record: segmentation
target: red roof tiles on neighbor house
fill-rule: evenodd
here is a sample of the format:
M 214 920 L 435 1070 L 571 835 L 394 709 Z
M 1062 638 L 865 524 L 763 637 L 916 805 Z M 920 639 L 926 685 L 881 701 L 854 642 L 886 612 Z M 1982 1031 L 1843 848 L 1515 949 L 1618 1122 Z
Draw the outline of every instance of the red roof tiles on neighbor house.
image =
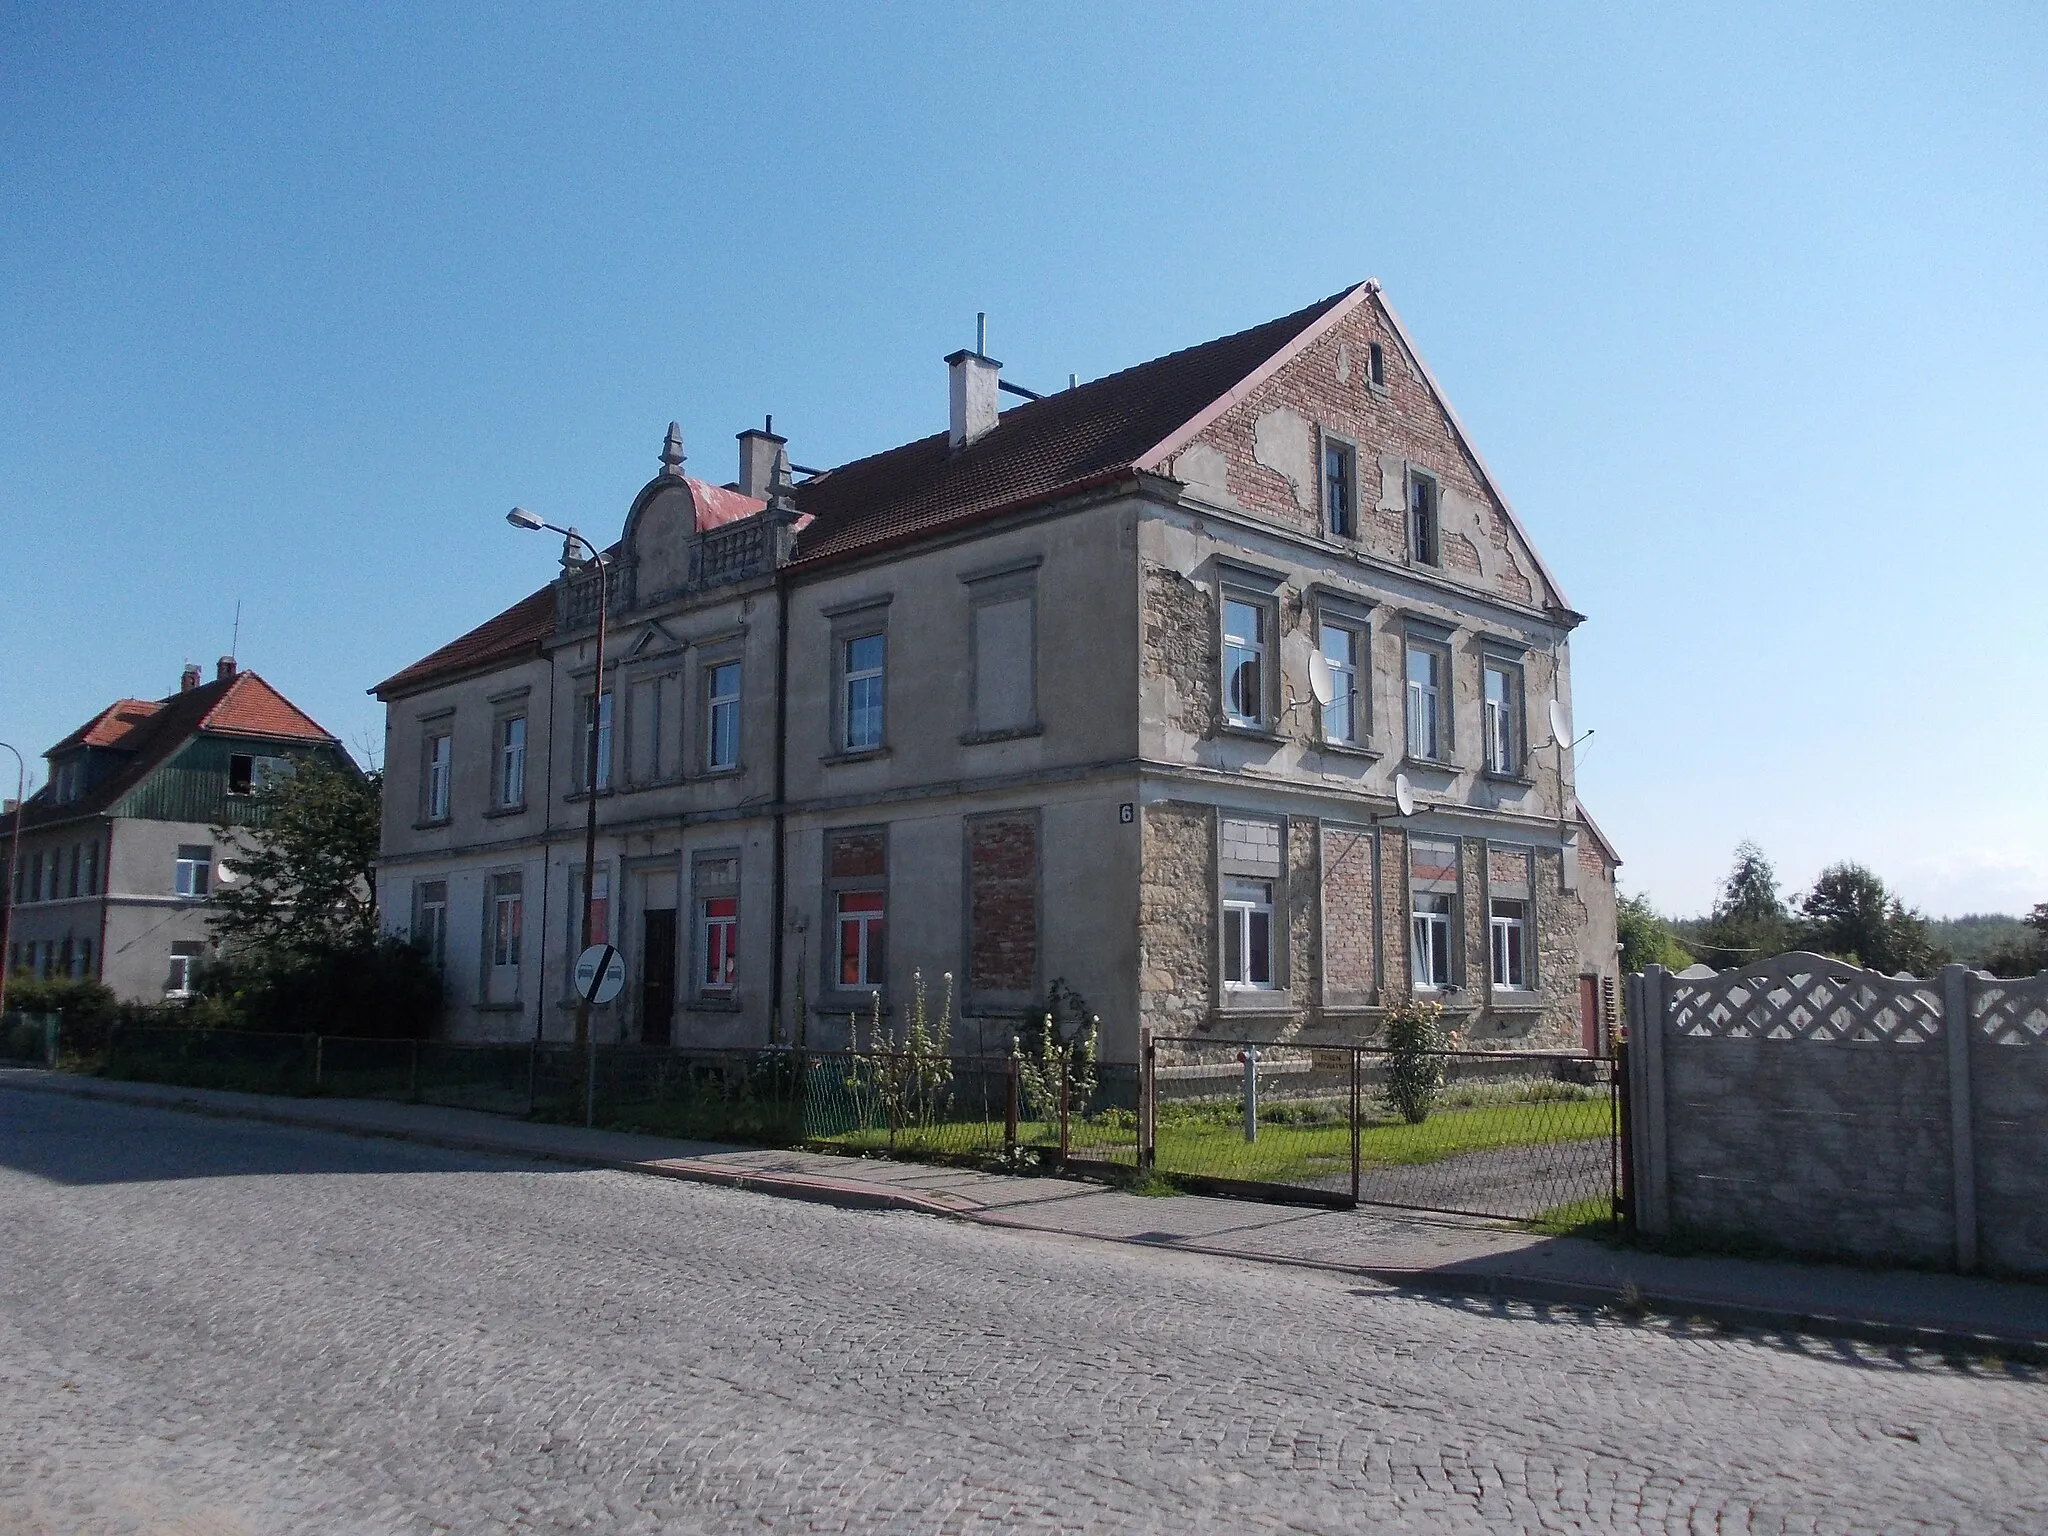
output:
M 255 673 L 241 672 L 229 679 L 217 702 L 201 718 L 196 729 L 224 734 L 258 736 L 317 743 L 332 743 L 336 739 Z
M 109 706 L 49 750 L 53 755 L 77 746 L 115 747 L 163 708 L 160 702 L 125 698 Z
M 797 566 L 819 565 L 940 528 L 1108 483 L 1140 469 L 1152 469 L 1192 423 L 1268 372 L 1326 318 L 1369 291 L 1362 283 L 1282 318 L 1003 411 L 995 427 L 957 451 L 942 432 L 826 472 L 793 487 L 800 514 Z M 553 632 L 553 587 L 540 591 L 378 684 L 371 692 L 385 699 L 443 677 L 480 669 L 537 650 Z M 692 479 L 701 529 L 752 514 L 762 502 Z

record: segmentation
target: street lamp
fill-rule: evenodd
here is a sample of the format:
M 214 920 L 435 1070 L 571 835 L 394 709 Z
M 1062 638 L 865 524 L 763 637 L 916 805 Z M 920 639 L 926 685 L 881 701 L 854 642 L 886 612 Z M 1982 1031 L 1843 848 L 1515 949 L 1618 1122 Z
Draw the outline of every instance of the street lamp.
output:
M 15 756 L 17 764 L 17 793 L 8 851 L 4 889 L 0 889 L 0 1015 L 5 1013 L 8 950 L 7 943 L 11 933 L 15 902 L 19 836 L 25 813 L 26 772 L 23 757 L 15 747 L 0 741 L 0 746 Z
M 552 525 L 527 509 L 515 507 L 507 515 L 508 524 L 526 531 L 552 531 L 584 547 L 589 553 L 588 566 L 595 568 L 598 579 L 597 621 L 588 748 L 586 759 L 586 813 L 584 867 L 585 900 L 583 906 L 579 952 L 591 946 L 595 897 L 594 888 L 600 724 L 602 713 L 604 655 L 608 601 L 608 577 L 601 552 L 576 530 Z M 588 1040 L 589 1001 L 578 989 L 575 1019 L 575 1041 L 580 1046 Z

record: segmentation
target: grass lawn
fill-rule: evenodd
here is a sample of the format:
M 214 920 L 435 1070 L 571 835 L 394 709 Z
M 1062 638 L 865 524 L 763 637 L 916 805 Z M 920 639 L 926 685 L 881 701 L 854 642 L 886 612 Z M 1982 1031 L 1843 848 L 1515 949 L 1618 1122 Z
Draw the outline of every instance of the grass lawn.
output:
M 1503 1147 L 1538 1145 L 1607 1137 L 1611 1116 L 1605 1100 L 1579 1100 L 1438 1111 L 1418 1126 L 1396 1121 L 1368 1126 L 1361 1133 L 1361 1164 L 1366 1168 L 1422 1164 Z M 1245 1142 L 1240 1124 L 1206 1120 L 1163 1118 L 1157 1128 L 1157 1165 L 1162 1172 L 1279 1183 L 1315 1185 L 1349 1177 L 1349 1131 L 1344 1125 L 1296 1126 L 1261 1123 L 1256 1143 Z

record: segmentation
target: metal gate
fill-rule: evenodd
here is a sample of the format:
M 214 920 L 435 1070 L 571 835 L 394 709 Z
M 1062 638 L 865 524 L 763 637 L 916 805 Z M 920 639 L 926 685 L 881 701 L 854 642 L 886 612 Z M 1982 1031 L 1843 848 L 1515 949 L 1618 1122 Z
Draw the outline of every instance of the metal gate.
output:
M 1364 1204 L 1492 1217 L 1564 1230 L 1613 1220 L 1619 1207 L 1620 1079 L 1614 1060 L 1573 1053 L 1452 1051 L 1407 1058 L 1359 1047 L 1309 1047 L 1191 1037 L 1157 1037 L 1148 1041 L 1141 1085 L 1141 1145 L 1150 1167 L 1197 1187 L 1267 1199 L 1347 1206 Z

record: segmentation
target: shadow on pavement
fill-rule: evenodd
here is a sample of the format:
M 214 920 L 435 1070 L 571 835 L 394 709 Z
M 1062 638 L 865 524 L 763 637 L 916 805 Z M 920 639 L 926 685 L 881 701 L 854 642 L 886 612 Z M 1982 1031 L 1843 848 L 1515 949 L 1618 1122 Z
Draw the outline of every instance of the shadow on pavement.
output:
M 572 1171 L 567 1165 L 442 1148 L 305 1127 L 288 1126 L 47 1093 L 0 1090 L 0 1167 L 57 1183 L 83 1185 L 286 1174 L 503 1171 Z

